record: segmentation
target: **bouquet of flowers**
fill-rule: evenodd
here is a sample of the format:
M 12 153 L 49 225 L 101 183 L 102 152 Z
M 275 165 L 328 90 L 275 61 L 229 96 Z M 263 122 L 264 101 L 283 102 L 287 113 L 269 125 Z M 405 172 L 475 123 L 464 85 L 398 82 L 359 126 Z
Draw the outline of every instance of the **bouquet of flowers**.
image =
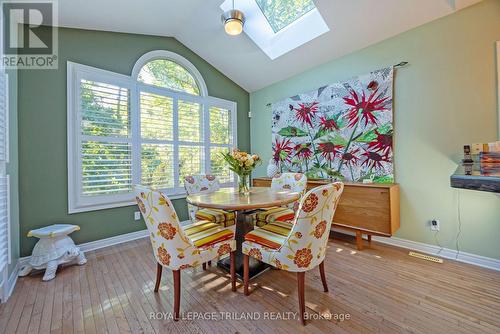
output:
M 238 149 L 234 149 L 233 152 L 222 153 L 223 158 L 228 164 L 230 170 L 237 174 L 239 178 L 238 187 L 239 193 L 247 195 L 249 192 L 249 177 L 251 173 L 254 168 L 262 163 L 261 159 L 258 155 L 254 154 L 252 155 L 246 152 L 240 151 Z

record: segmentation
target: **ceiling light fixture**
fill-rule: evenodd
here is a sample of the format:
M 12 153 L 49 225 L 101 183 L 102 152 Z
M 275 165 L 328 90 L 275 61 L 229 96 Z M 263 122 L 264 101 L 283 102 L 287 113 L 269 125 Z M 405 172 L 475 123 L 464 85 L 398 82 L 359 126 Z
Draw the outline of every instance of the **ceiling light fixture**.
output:
M 224 12 L 221 17 L 222 22 L 224 25 L 225 32 L 229 35 L 235 36 L 241 34 L 244 25 L 245 19 L 244 13 L 234 8 L 234 0 L 233 0 L 232 5 L 233 3 L 233 9 L 228 11 Z

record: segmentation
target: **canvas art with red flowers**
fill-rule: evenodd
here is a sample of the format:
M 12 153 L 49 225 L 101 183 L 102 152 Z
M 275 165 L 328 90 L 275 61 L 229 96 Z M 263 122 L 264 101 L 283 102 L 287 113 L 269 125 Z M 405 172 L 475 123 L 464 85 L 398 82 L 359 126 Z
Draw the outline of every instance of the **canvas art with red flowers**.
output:
M 356 77 L 344 82 L 335 83 L 304 94 L 300 94 L 272 104 L 273 117 L 272 134 L 272 156 L 281 171 L 302 172 L 310 178 L 335 178 L 347 181 L 361 182 L 368 179 L 379 183 L 389 183 L 394 181 L 393 172 L 393 109 L 392 105 L 393 87 L 393 68 L 389 67 Z

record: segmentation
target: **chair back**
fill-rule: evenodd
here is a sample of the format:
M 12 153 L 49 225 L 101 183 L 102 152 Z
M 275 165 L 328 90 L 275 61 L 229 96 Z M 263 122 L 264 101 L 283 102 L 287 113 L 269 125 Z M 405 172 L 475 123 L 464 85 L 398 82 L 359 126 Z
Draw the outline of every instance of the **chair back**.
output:
M 280 173 L 275 175 L 272 179 L 271 184 L 271 188 L 274 190 L 280 190 L 285 189 L 290 190 L 295 192 L 304 193 L 307 183 L 307 178 L 304 174 L 300 173 Z
M 272 179 L 271 184 L 271 189 L 276 190 L 280 190 L 284 189 L 289 190 L 296 192 L 300 192 L 301 196 L 305 194 L 307 183 L 307 178 L 305 174 L 299 173 L 280 173 L 275 175 Z M 298 207 L 298 202 L 294 202 L 296 203 L 291 203 L 287 205 L 287 207 L 296 211 Z
M 287 239 L 279 251 L 281 260 L 287 269 L 291 271 L 306 271 L 318 265 L 324 260 L 331 226 L 335 211 L 340 199 L 344 187 L 343 183 L 337 182 L 314 188 L 305 194 L 300 202 L 298 212 L 295 217 L 292 229 Z
M 192 175 L 184 177 L 184 186 L 186 191 L 188 195 L 203 193 L 208 193 L 216 191 L 220 189 L 220 184 L 219 180 L 217 176 L 211 175 L 199 174 L 201 175 Z
M 190 195 L 204 193 L 210 193 L 216 191 L 220 189 L 220 184 L 219 180 L 217 176 L 201 174 L 199 175 L 192 175 L 184 177 L 184 185 L 187 195 Z M 196 213 L 199 208 L 188 203 L 188 209 L 190 218 L 192 221 L 196 221 Z
M 192 266 L 196 266 L 200 263 L 199 252 L 198 248 L 192 244 L 190 240 L 186 235 L 180 225 L 178 217 L 172 203 L 168 197 L 159 191 L 149 188 L 141 186 L 135 186 L 134 189 L 136 196 L 136 200 L 150 234 L 150 239 L 153 249 L 154 255 L 158 263 L 173 270 L 181 269 Z

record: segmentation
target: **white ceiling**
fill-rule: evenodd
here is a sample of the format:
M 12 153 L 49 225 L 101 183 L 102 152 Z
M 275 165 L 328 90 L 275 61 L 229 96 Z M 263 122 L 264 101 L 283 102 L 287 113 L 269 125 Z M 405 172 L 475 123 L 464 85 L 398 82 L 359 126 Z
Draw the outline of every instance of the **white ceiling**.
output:
M 482 0 L 313 0 L 330 28 L 329 32 L 274 60 L 269 59 L 245 34 L 236 37 L 226 36 L 220 21 L 222 0 L 59 0 L 59 26 L 174 37 L 188 47 L 246 90 L 252 92 L 321 64 L 368 46 L 476 3 Z

